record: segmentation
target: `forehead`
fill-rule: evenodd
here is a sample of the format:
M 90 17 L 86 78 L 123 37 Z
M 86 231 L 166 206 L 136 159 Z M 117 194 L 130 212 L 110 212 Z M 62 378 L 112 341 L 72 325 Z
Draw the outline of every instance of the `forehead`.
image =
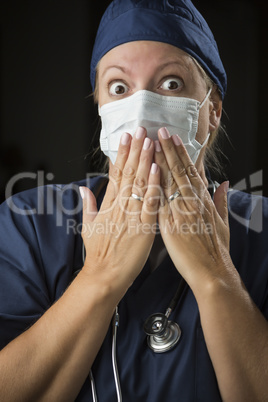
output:
M 104 74 L 108 68 L 122 66 L 120 67 L 129 66 L 132 70 L 146 66 L 151 68 L 158 67 L 161 65 L 167 65 L 171 63 L 177 63 L 186 70 L 191 71 L 197 70 L 197 67 L 192 58 L 192 57 L 182 50 L 172 45 L 160 42 L 148 41 L 135 41 L 131 42 L 125 43 L 114 48 L 104 55 L 99 64 L 99 69 L 100 75 Z

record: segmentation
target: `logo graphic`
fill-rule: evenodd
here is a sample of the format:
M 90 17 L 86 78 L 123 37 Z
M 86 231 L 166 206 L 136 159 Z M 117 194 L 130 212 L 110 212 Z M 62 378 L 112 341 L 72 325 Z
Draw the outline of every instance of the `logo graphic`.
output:
M 238 212 L 233 211 L 231 205 L 229 209 L 229 214 L 237 221 L 249 229 L 259 233 L 263 230 L 262 199 L 263 171 L 261 170 L 250 175 L 249 177 L 242 180 L 235 184 L 229 193 L 229 202 L 231 199 L 238 191 L 242 191 L 254 196 L 249 199 L 251 203 L 250 208 L 250 213 L 248 217 L 241 217 Z M 238 209 L 239 211 L 239 204 Z

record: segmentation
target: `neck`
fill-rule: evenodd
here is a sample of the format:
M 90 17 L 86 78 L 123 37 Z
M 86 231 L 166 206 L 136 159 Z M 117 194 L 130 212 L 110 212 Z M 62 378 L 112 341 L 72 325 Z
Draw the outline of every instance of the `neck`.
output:
M 165 247 L 164 243 L 162 239 L 161 234 L 156 234 L 152 248 L 149 257 L 150 265 L 150 269 L 152 273 L 162 262 L 166 256 L 167 255 L 167 251 Z

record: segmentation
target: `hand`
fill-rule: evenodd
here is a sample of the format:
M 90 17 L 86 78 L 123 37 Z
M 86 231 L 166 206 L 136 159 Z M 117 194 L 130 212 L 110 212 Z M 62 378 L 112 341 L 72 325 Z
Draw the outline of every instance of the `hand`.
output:
M 83 205 L 83 238 L 86 250 L 85 269 L 89 272 L 97 272 L 97 276 L 103 273 L 109 278 L 116 281 L 117 285 L 125 291 L 132 283 L 142 269 L 148 257 L 154 239 L 159 199 L 160 170 L 156 164 L 152 164 L 154 153 L 154 142 L 147 137 L 145 128 L 139 128 L 132 140 L 131 135 L 126 133 L 122 136 L 117 158 L 114 167 L 111 163 L 109 175 L 109 182 L 106 193 L 99 212 L 97 211 L 95 197 L 88 188 L 83 187 L 84 196 Z M 132 193 L 142 197 L 143 202 L 132 197 Z
M 179 137 L 175 136 L 170 137 L 165 128 L 159 130 L 159 141 L 156 145 L 155 160 L 161 169 L 161 182 L 166 198 L 164 205 L 160 207 L 159 218 L 160 231 L 164 242 L 169 254 L 178 270 L 192 288 L 200 286 L 201 281 L 206 284 L 205 279 L 212 280 L 216 277 L 220 278 L 225 272 L 227 266 L 232 266 L 229 254 L 229 234 L 227 200 L 228 182 L 222 183 L 214 195 L 213 201 L 204 183 L 196 169 Z M 168 203 L 169 195 L 174 194 L 178 189 L 181 195 Z

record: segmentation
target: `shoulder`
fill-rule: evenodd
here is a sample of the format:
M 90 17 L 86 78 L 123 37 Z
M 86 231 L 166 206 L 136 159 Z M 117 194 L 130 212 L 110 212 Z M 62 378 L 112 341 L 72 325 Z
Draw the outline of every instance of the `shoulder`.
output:
M 0 233 L 1 237 L 0 252 L 0 261 L 13 254 L 12 260 L 16 260 L 16 265 L 20 266 L 22 261 L 26 261 L 26 255 L 29 261 L 33 256 L 39 267 L 49 264 L 48 260 L 51 255 L 55 258 L 60 256 L 65 256 L 69 253 L 73 253 L 76 248 L 80 248 L 81 239 L 82 205 L 82 200 L 79 191 L 79 186 L 88 186 L 95 194 L 103 181 L 103 177 L 97 176 L 65 185 L 52 185 L 39 187 L 16 194 L 8 198 L 5 202 L 0 205 Z M 70 261 L 74 262 L 70 254 Z
M 82 204 L 78 186 L 88 186 L 94 193 L 103 181 L 102 177 L 95 177 L 88 180 L 84 180 L 66 185 L 51 185 L 32 189 L 14 195 L 0 205 L 0 234 L 1 238 L 0 247 L 0 348 L 28 327 L 56 300 L 60 297 L 73 278 L 73 273 L 82 267 L 82 241 L 80 229 L 82 218 Z
M 268 249 L 267 245 L 268 231 L 268 199 L 259 195 L 249 194 L 234 190 L 228 192 L 229 224 L 230 222 L 230 251 L 233 262 L 240 274 L 243 281 L 251 296 L 260 309 L 263 310 L 268 298 L 268 291 L 267 287 L 268 281 Z
M 247 232 L 252 231 L 258 233 L 262 233 L 268 230 L 268 198 L 264 197 L 260 195 L 252 194 L 245 193 L 237 190 L 230 190 L 228 193 L 228 207 L 230 220 L 233 224 L 236 223 L 236 226 L 242 226 Z
M 33 215 L 44 212 L 45 206 L 48 210 L 49 214 L 51 214 L 52 204 L 54 209 L 55 207 L 65 209 L 72 208 L 78 204 L 80 198 L 79 189 L 80 186 L 86 186 L 91 189 L 95 193 L 99 193 L 99 189 L 102 188 L 106 178 L 106 175 L 101 176 L 90 176 L 83 180 L 66 184 L 57 184 L 38 187 L 18 193 L 14 195 L 10 194 L 6 194 L 8 199 L 0 205 L 0 213 L 8 207 L 13 213 L 20 215 Z
M 92 176 L 83 180 L 66 184 L 57 184 L 38 187 L 9 196 L 0 206 L 0 216 L 1 222 L 11 220 L 19 224 L 29 220 L 34 223 L 41 222 L 44 226 L 52 222 L 56 222 L 57 226 L 63 222 L 68 218 L 72 217 L 79 218 L 82 212 L 82 201 L 79 190 L 79 186 L 87 186 L 98 197 L 107 182 L 106 176 Z
M 51 249 L 55 248 L 59 244 L 66 244 L 66 248 L 70 242 L 74 242 L 80 229 L 82 218 L 82 200 L 79 191 L 79 186 L 87 186 L 97 195 L 105 180 L 100 176 L 94 177 L 64 185 L 51 185 L 39 187 L 16 194 L 8 198 L 5 202 L 0 205 L 0 232 L 2 239 L 1 250 L 5 242 L 7 249 L 12 248 L 12 244 L 19 246 L 28 243 L 40 250 L 44 250 L 45 245 Z

